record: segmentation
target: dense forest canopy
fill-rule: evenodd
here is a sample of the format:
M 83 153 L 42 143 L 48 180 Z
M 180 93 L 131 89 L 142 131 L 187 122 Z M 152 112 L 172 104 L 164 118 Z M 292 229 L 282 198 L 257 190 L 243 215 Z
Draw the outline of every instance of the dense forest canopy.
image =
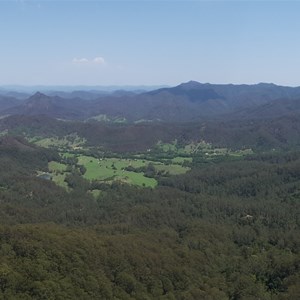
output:
M 227 155 L 209 159 L 201 153 L 192 154 L 191 170 L 184 174 L 174 175 L 148 173 L 157 179 L 158 185 L 155 189 L 133 186 L 116 181 L 112 183 L 86 180 L 81 174 L 77 159 L 68 159 L 70 173 L 65 179 L 68 189 L 58 186 L 55 182 L 37 177 L 36 170 L 48 172 L 48 162 L 66 163 L 66 159 L 61 156 L 58 149 L 38 147 L 21 137 L 3 136 L 0 143 L 0 205 L 1 219 L 0 236 L 1 250 L 0 294 L 3 299 L 119 299 L 296 299 L 299 295 L 299 246 L 300 153 L 297 149 L 289 151 L 266 151 L 235 158 Z M 172 156 L 171 152 L 160 153 L 158 147 L 150 158 Z M 96 197 L 90 191 L 95 189 L 101 191 Z

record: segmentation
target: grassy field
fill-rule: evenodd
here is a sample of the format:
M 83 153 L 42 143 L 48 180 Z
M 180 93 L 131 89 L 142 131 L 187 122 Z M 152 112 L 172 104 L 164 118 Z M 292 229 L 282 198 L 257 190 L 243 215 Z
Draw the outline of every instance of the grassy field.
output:
M 79 148 L 84 145 L 86 141 L 75 134 L 71 134 L 62 138 L 55 137 L 41 138 L 35 137 L 30 140 L 30 142 L 32 142 L 38 145 L 39 146 L 47 148 L 52 147 L 62 148 L 65 147 L 73 149 Z
M 66 165 L 58 162 L 52 161 L 48 163 L 48 167 L 50 172 L 62 172 L 66 171 L 66 167 L 67 167 Z
M 176 140 L 174 142 L 166 144 L 159 142 L 156 147 L 156 151 L 161 149 L 161 153 L 167 153 L 167 159 L 161 158 L 158 154 L 158 159 L 154 156 L 148 155 L 142 154 L 140 158 L 137 154 L 131 158 L 107 158 L 109 157 L 96 158 L 91 156 L 79 154 L 75 154 L 84 141 L 80 140 L 76 135 L 71 136 L 67 136 L 62 139 L 50 138 L 40 140 L 36 142 L 46 147 L 50 145 L 60 146 L 64 146 L 68 145 L 69 149 L 64 148 L 61 153 L 62 158 L 70 158 L 75 156 L 78 160 L 78 164 L 83 166 L 87 169 L 83 176 L 86 180 L 98 180 L 110 183 L 117 180 L 126 183 L 136 185 L 143 187 L 149 187 L 153 188 L 158 184 L 155 178 L 146 177 L 143 172 L 150 172 L 150 177 L 155 176 L 148 167 L 150 163 L 153 165 L 158 176 L 185 174 L 190 168 L 184 165 L 185 162 L 192 163 L 194 155 L 201 155 L 207 160 L 213 160 L 223 156 L 241 156 L 252 153 L 251 149 L 235 151 L 225 148 L 213 148 L 212 145 L 203 141 L 197 143 L 193 143 L 183 146 L 179 146 Z M 57 184 L 68 189 L 67 183 L 64 181 L 67 173 L 67 164 L 55 162 L 49 162 L 49 170 L 52 176 L 52 180 Z M 99 191 L 90 191 L 95 197 L 99 197 Z M 129 170 L 131 166 L 133 169 L 146 168 L 143 170 Z
M 152 163 L 157 171 L 164 171 L 172 175 L 176 175 L 185 173 L 190 169 L 182 166 L 178 163 L 185 161 L 180 157 L 175 158 L 176 163 L 167 165 L 157 162 L 139 159 L 130 159 L 108 158 L 98 159 L 88 156 L 78 156 L 78 163 L 85 166 L 86 170 L 84 177 L 89 180 L 104 180 L 108 181 L 113 180 L 119 180 L 131 184 L 142 186 L 151 187 L 155 187 L 157 183 L 155 179 L 151 178 L 145 177 L 143 173 L 139 172 L 140 173 L 124 170 L 128 167 L 137 168 L 146 166 L 150 163 Z
M 184 163 L 185 161 L 192 162 L 192 157 L 183 157 L 177 156 L 179 157 L 175 157 L 172 159 L 172 163 L 174 164 L 178 164 L 180 165 Z
M 182 164 L 185 160 L 192 161 L 192 158 L 188 156 L 196 155 L 201 153 L 205 155 L 208 160 L 216 156 L 223 156 L 228 155 L 232 156 L 237 157 L 248 155 L 253 153 L 252 149 L 234 150 L 236 151 L 226 148 L 216 148 L 212 146 L 212 144 L 202 141 L 195 143 L 193 142 L 184 146 L 179 146 L 176 140 L 171 143 L 166 143 L 158 142 L 156 147 L 163 152 L 173 153 L 175 157 L 177 155 L 187 156 L 188 157 L 184 157 L 178 156 L 173 158 L 171 163 L 178 164 Z
M 62 153 L 59 154 L 64 158 L 69 158 L 77 156 L 75 155 L 77 154 L 66 152 Z
M 52 181 L 56 183 L 58 185 L 68 190 L 69 188 L 68 189 L 68 184 L 64 181 L 66 176 L 69 173 L 55 174 L 56 173 L 52 174 Z
M 58 162 L 52 161 L 48 163 L 48 167 L 49 171 L 50 172 L 52 177 L 52 181 L 56 183 L 58 185 L 67 189 L 68 189 L 68 186 L 66 182 L 64 181 L 66 176 L 69 173 L 65 172 L 67 167 L 66 165 Z
M 157 181 L 152 178 L 145 177 L 143 173 L 138 173 L 124 170 L 125 168 L 131 166 L 135 168 L 141 167 L 146 165 L 146 161 L 142 160 L 123 159 L 113 158 L 108 158 L 98 159 L 88 156 L 78 156 L 78 164 L 85 166 L 86 170 L 84 177 L 89 180 L 118 180 L 132 184 L 149 187 L 154 187 L 157 185 Z
M 149 187 L 153 188 L 157 186 L 157 180 L 152 177 L 184 174 L 190 170 L 190 164 L 185 165 L 185 163 L 192 163 L 194 157 L 199 156 L 205 160 L 209 161 L 219 159 L 226 156 L 238 157 L 253 153 L 251 149 L 247 149 L 235 151 L 225 148 L 215 148 L 209 143 L 203 141 L 182 145 L 178 144 L 177 139 L 170 143 L 166 143 L 158 142 L 153 153 L 149 150 L 146 152 L 129 156 L 131 158 L 106 157 L 104 152 L 100 151 L 96 152 L 98 156 L 103 155 L 103 158 L 96 158 L 83 153 L 91 153 L 89 148 L 85 148 L 85 140 L 80 138 L 77 134 L 72 134 L 62 138 L 54 137 L 42 138 L 36 137 L 30 141 L 43 147 L 56 147 L 65 163 L 61 163 L 52 161 L 47 165 L 52 178 L 52 181 L 70 191 L 70 189 L 65 181 L 66 177 L 72 169 L 79 171 L 79 165 L 84 166 L 86 170 L 82 176 L 88 180 L 96 180 L 108 182 L 119 181 L 126 183 L 143 187 Z M 90 193 L 96 198 L 101 194 L 101 190 L 94 190 Z M 74 160 L 68 160 L 68 158 L 76 157 L 78 161 Z M 146 172 L 150 177 L 145 176 Z M 151 163 L 153 167 L 149 166 Z
M 157 143 L 157 147 L 164 152 L 169 152 L 176 153 L 178 149 L 177 148 L 177 142 L 176 140 L 172 143 L 162 143 L 161 141 Z

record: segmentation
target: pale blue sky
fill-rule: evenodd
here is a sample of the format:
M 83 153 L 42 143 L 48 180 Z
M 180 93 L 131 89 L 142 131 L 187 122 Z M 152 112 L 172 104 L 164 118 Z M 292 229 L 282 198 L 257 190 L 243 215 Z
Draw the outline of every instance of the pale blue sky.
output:
M 136 1 L 44 1 L 0 1 L 0 84 L 49 85 L 174 85 L 191 80 L 215 83 L 247 83 L 270 82 L 285 85 L 300 85 L 300 2 L 296 1 Z

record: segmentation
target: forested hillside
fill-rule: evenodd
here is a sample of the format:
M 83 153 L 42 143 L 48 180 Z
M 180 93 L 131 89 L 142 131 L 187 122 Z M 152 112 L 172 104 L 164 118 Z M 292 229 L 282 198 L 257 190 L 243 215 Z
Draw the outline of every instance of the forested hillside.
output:
M 299 114 L 292 116 L 285 116 L 277 118 L 244 120 L 220 120 L 184 123 L 151 123 L 129 124 L 104 124 L 100 122 L 86 122 L 64 121 L 55 119 L 40 115 L 36 116 L 12 116 L 0 119 L 0 130 L 5 131 L 12 135 L 24 135 L 28 138 L 45 138 L 51 137 L 60 139 L 67 135 L 76 134 L 81 138 L 86 140 L 87 145 L 98 147 L 117 152 L 136 151 L 143 151 L 154 146 L 160 140 L 167 143 L 176 140 L 183 145 L 192 142 L 196 142 L 203 140 L 218 146 L 238 149 L 245 148 L 251 148 L 259 150 L 282 149 L 296 148 L 300 146 L 300 121 Z
M 259 153 L 230 160 L 222 159 L 211 161 L 193 157 L 192 170 L 182 175 L 158 177 L 159 186 L 155 189 L 138 187 L 119 182 L 107 183 L 86 180 L 74 170 L 67 180 L 69 191 L 49 180 L 36 177 L 36 170 L 47 170 L 48 162 L 62 160 L 56 151 L 37 147 L 19 138 L 5 137 L 0 140 L 0 207 L 1 215 L 0 238 L 1 251 L 0 294 L 3 299 L 113 299 L 299 299 L 300 234 L 299 223 L 300 177 L 300 151 Z M 90 193 L 91 186 L 102 191 L 96 197 Z

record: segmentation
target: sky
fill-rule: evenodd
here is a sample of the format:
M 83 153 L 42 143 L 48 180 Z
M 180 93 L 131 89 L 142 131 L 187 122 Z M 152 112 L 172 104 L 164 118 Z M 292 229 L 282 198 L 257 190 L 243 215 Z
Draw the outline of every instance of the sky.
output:
M 170 0 L 160 1 L 118 1 L 76 0 L 52 1 L 0 0 L 0 85 L 20 84 L 19 85 L 167 85 L 173 86 L 191 80 L 202 82 L 218 83 L 249 84 L 265 82 L 291 86 L 300 86 L 300 1 L 196 1 L 174 1 Z

